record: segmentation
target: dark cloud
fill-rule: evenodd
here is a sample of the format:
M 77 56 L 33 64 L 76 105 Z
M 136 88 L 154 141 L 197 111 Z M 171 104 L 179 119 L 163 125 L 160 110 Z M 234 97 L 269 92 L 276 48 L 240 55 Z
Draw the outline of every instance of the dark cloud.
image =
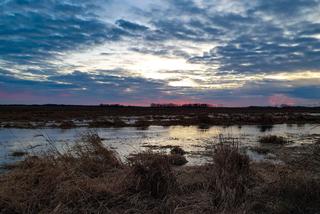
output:
M 34 98 L 39 97 L 50 96 L 50 100 L 59 103 L 60 95 L 68 94 L 69 98 L 77 103 L 85 102 L 92 99 L 98 102 L 110 101 L 115 102 L 131 102 L 137 100 L 150 100 L 155 98 L 155 94 L 159 98 L 164 97 L 163 91 L 168 89 L 165 85 L 165 83 L 161 81 L 150 80 L 136 77 L 121 77 L 104 74 L 108 71 L 101 71 L 94 74 L 90 74 L 78 71 L 71 72 L 73 73 L 62 75 L 54 75 L 43 81 L 22 79 L 14 77 L 12 73 L 8 72 L 0 74 L 0 93 L 15 94 L 16 97 L 20 94 L 27 93 L 33 96 Z
M 92 9 L 94 8 L 92 4 L 82 3 L 86 1 L 75 2 L 52 0 L 37 1 L 31 0 L 13 0 L 0 4 L 0 11 L 5 11 L 0 13 L 0 54 L 3 60 L 20 64 L 41 64 L 43 60 L 53 57 L 67 50 L 73 50 L 80 46 L 90 46 L 108 40 L 118 40 L 120 36 L 127 34 L 123 30 L 102 22 L 94 15 Z
M 149 29 L 148 27 L 141 25 L 131 22 L 130 22 L 126 20 L 121 19 L 116 21 L 116 24 L 125 29 L 131 30 L 134 31 L 145 31 Z
M 253 13 L 247 12 L 252 17 L 243 17 L 239 15 L 232 14 L 221 16 L 215 16 L 210 19 L 215 24 L 229 28 L 230 40 L 218 46 L 210 51 L 210 53 L 202 56 L 195 56 L 189 59 L 189 62 L 211 64 L 220 64 L 219 73 L 262 73 L 278 71 L 316 70 L 320 69 L 320 39 L 311 37 L 319 32 L 319 25 L 308 21 L 302 20 L 287 27 L 286 28 L 280 19 L 276 22 L 266 21 L 260 16 L 255 17 Z M 284 1 L 280 1 L 279 5 L 271 2 L 266 5 L 261 4 L 257 9 L 264 10 L 269 9 L 268 5 L 275 5 L 279 9 L 272 12 L 277 13 L 283 12 L 280 5 L 288 3 Z M 293 13 L 305 9 L 305 7 L 311 4 L 305 4 L 299 1 L 295 2 L 290 1 L 292 5 L 288 7 L 295 7 Z M 274 19 L 278 19 L 275 15 Z
M 306 10 L 304 9 L 309 9 L 319 5 L 319 0 L 307 0 L 309 1 L 301 0 L 279 0 L 276 2 L 271 1 L 259 0 L 258 2 L 258 6 L 255 8 L 253 8 L 253 11 L 262 11 L 262 12 L 274 14 L 278 16 L 283 16 L 290 17 L 295 16 L 304 12 Z

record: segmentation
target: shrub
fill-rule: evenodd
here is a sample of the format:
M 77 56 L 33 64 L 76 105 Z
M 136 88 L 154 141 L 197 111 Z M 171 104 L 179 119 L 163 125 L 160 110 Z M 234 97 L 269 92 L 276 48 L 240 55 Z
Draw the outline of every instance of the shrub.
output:
M 233 144 L 229 144 L 219 143 L 214 149 L 212 156 L 212 163 L 209 167 L 209 186 L 211 193 L 212 197 L 212 201 L 215 206 L 222 208 L 230 208 L 235 207 L 241 204 L 244 199 L 246 195 L 250 177 L 250 171 L 249 158 L 245 155 L 241 154 L 237 146 Z
M 102 142 L 100 137 L 94 133 L 89 133 L 82 136 L 80 141 L 76 142 L 76 144 L 64 154 L 60 155 L 57 160 L 61 159 L 65 163 L 72 164 L 72 168 L 75 172 L 80 173 L 86 174 L 87 176 L 94 177 L 101 175 L 110 169 L 122 167 L 123 165 L 121 161 L 116 152 L 105 147 Z
M 151 196 L 155 198 L 163 198 L 168 195 L 170 190 L 174 189 L 176 186 L 176 179 L 171 168 L 171 165 L 168 156 L 160 153 L 146 152 L 135 155 L 135 156 L 128 159 L 129 163 L 132 168 L 128 176 L 128 189 L 134 193 L 141 192 Z

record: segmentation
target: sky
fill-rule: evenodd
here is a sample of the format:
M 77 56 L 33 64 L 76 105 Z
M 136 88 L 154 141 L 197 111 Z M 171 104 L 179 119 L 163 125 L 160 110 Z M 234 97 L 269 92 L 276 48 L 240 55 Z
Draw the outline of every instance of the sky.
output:
M 152 103 L 207 103 L 213 105 L 226 106 L 307 105 L 320 105 L 320 0 L 147 0 L 0 0 L 0 104 L 77 104 L 92 105 L 101 104 L 148 105 Z

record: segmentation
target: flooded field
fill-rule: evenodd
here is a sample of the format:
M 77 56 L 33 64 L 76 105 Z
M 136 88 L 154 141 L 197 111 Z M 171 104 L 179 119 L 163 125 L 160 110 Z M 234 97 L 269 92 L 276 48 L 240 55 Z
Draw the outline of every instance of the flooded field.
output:
M 64 129 L 54 128 L 30 129 L 0 128 L 0 163 L 10 163 L 20 159 L 22 157 L 16 157 L 11 154 L 15 151 L 33 153 L 45 150 L 53 145 L 62 151 L 65 148 L 72 145 L 79 138 L 81 134 L 92 131 L 97 132 L 102 139 L 104 144 L 110 148 L 116 150 L 123 159 L 130 154 L 140 152 L 149 149 L 156 151 L 170 151 L 171 146 L 179 146 L 188 153 L 186 157 L 190 165 L 197 165 L 207 162 L 206 157 L 203 155 L 208 148 L 208 146 L 218 142 L 218 138 L 222 135 L 229 138 L 235 138 L 240 142 L 240 146 L 244 148 L 253 148 L 259 146 L 258 141 L 260 137 L 267 135 L 274 135 L 286 137 L 292 143 L 286 146 L 297 146 L 312 143 L 320 139 L 320 125 L 311 124 L 299 125 L 294 125 L 281 124 L 271 126 L 267 125 L 265 126 L 247 125 L 239 126 L 213 126 L 206 129 L 202 129 L 197 126 L 172 126 L 168 127 L 156 126 L 151 126 L 145 129 L 131 127 L 121 128 L 82 128 Z M 264 158 L 263 156 L 256 154 L 248 150 L 248 154 L 252 159 L 260 160 Z

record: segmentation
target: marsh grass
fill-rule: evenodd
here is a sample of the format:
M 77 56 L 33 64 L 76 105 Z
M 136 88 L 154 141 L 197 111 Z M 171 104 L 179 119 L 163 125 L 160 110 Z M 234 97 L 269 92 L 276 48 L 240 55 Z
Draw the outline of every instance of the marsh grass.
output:
M 127 161 L 121 161 L 117 153 L 105 146 L 98 135 L 93 132 L 82 136 L 75 145 L 62 151 L 55 148 L 53 139 L 48 139 L 50 147 L 49 151 L 35 155 L 29 154 L 24 161 L 18 162 L 7 172 L 0 175 L 0 214 L 6 214 L 25 213 L 23 214 L 44 213 L 110 213 L 114 214 L 131 213 L 165 214 L 227 213 L 317 213 L 320 209 L 320 185 L 318 179 L 303 172 L 296 172 L 285 166 L 267 165 L 252 165 L 246 155 L 242 154 L 237 141 L 221 138 L 219 143 L 212 146 L 211 163 L 203 166 L 195 166 L 173 167 L 172 158 L 176 156 L 184 157 L 180 154 L 169 154 L 150 152 L 144 152 L 129 157 Z
M 212 203 L 217 207 L 224 209 L 239 207 L 244 200 L 246 199 L 246 195 L 249 184 L 251 174 L 250 173 L 250 165 L 248 156 L 240 153 L 239 142 L 233 140 L 232 142 L 220 137 L 220 142 L 214 146 L 212 153 L 212 163 L 209 167 L 209 176 L 208 180 L 212 198 Z
M 285 214 L 289 213 L 306 214 L 312 214 L 319 213 L 320 207 L 320 183 L 317 178 L 307 172 L 298 170 L 293 172 L 290 170 L 284 168 L 272 166 L 273 169 L 264 172 L 268 175 L 259 179 L 259 185 L 255 184 L 254 190 L 250 192 L 250 196 L 246 202 L 249 213 L 266 213 Z
M 155 198 L 164 198 L 172 190 L 176 189 L 176 179 L 173 173 L 171 166 L 171 161 L 169 156 L 160 153 L 148 152 L 144 152 L 146 153 L 141 153 L 133 157 L 128 159 L 131 169 L 128 177 L 129 179 L 129 190 L 136 192 L 142 192 L 147 194 Z
M 278 183 L 272 188 L 270 193 L 275 196 L 278 200 L 274 202 L 275 212 L 280 213 L 286 213 L 309 214 L 319 213 L 320 195 L 320 187 L 318 179 L 310 178 L 312 177 L 307 177 L 301 173 L 297 173 L 289 176 L 285 176 L 281 178 L 279 183 Z

